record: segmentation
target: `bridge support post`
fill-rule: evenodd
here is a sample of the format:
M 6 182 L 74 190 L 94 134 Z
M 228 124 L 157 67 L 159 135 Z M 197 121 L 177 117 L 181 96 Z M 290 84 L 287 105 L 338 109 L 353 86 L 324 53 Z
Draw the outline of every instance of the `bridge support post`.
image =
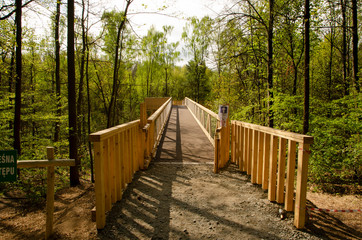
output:
M 140 164 L 140 168 L 143 169 L 144 169 L 146 154 L 147 154 L 147 150 L 146 133 L 143 129 L 147 123 L 146 102 L 142 102 L 141 104 L 140 102 L 140 125 L 139 130 L 140 128 L 140 135 L 139 133 L 140 138 L 139 143 L 140 141 L 140 159 L 141 157 Z

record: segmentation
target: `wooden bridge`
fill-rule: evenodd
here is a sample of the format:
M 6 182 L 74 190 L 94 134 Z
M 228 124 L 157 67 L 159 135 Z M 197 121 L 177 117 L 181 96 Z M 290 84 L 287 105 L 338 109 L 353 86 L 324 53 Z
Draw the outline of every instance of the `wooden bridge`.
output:
M 251 176 L 251 183 L 261 185 L 262 189 L 268 190 L 268 199 L 284 205 L 285 211 L 294 211 L 294 225 L 299 229 L 303 228 L 305 223 L 306 205 L 307 175 L 309 152 L 309 146 L 314 141 L 312 137 L 233 120 L 227 122 L 226 127 L 220 127 L 220 122 L 217 114 L 197 103 L 187 98 L 182 101 L 174 101 L 170 98 L 147 98 L 140 106 L 140 119 L 108 129 L 94 133 L 89 136 L 90 140 L 93 144 L 95 159 L 96 217 L 97 229 L 104 229 L 106 222 L 106 213 L 112 209 L 112 204 L 122 199 L 122 195 L 128 184 L 132 182 L 134 174 L 139 170 L 147 169 L 151 161 L 163 164 L 212 164 L 214 173 L 216 173 L 230 162 L 236 165 L 239 170 Z

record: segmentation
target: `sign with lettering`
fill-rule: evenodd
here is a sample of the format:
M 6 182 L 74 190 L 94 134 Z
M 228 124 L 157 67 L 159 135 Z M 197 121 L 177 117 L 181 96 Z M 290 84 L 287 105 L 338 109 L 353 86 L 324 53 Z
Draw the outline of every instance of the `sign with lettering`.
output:
M 222 127 L 226 127 L 226 122 L 228 118 L 229 110 L 229 106 L 227 105 L 219 105 L 219 113 L 218 115 L 220 120 L 221 126 Z
M 17 167 L 17 151 L 15 150 L 11 150 L 7 151 L 0 151 L 0 182 L 11 182 L 16 181 Z

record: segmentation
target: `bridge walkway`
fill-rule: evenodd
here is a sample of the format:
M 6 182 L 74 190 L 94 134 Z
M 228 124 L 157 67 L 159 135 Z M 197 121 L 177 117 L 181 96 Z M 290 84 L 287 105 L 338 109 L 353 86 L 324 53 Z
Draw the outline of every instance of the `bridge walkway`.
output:
M 257 186 L 250 183 L 250 177 L 240 173 L 236 166 L 232 165 L 218 174 L 213 174 L 213 147 L 189 111 L 185 106 L 173 106 L 172 111 L 156 156 L 147 170 L 137 172 L 125 191 L 121 200 L 115 203 L 107 215 L 105 228 L 98 231 L 98 238 L 103 239 L 318 239 L 305 232 L 301 232 L 291 227 L 293 218 L 281 221 L 277 214 L 279 206 L 268 201 L 266 192 Z

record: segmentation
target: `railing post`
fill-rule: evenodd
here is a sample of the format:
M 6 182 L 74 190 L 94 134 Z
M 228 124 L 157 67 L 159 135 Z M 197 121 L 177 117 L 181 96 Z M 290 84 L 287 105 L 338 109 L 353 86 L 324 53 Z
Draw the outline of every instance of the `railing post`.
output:
M 45 239 L 47 239 L 52 235 L 53 231 L 53 223 L 54 203 L 54 183 L 55 177 L 54 166 L 51 166 L 47 167 L 47 190 L 46 211 L 46 228 Z M 47 147 L 47 159 L 50 160 L 54 160 L 54 148 L 52 147 Z
M 304 228 L 305 222 L 306 202 L 307 180 L 308 165 L 309 155 L 309 150 L 310 144 L 302 143 L 303 144 L 299 144 L 298 161 L 297 185 L 296 196 L 295 208 L 295 212 L 294 225 L 299 229 Z
M 145 161 L 147 150 L 146 133 L 143 129 L 147 123 L 147 119 L 146 106 L 145 102 L 141 102 L 143 103 L 140 103 L 140 125 L 139 130 L 140 128 L 140 135 L 139 133 L 140 139 L 139 138 L 140 146 L 140 151 L 141 149 L 140 156 L 140 168 L 143 169 L 144 169 Z
M 217 128 L 215 131 L 214 145 L 214 173 L 218 173 L 219 171 L 220 154 L 220 141 L 221 143 L 220 138 L 221 128 Z
M 102 161 L 103 149 L 103 142 L 102 141 L 93 143 L 94 149 L 95 173 L 95 177 L 96 179 L 95 184 L 96 206 L 96 225 L 97 229 L 103 229 L 105 225 L 105 199 L 104 178 L 104 170 Z

